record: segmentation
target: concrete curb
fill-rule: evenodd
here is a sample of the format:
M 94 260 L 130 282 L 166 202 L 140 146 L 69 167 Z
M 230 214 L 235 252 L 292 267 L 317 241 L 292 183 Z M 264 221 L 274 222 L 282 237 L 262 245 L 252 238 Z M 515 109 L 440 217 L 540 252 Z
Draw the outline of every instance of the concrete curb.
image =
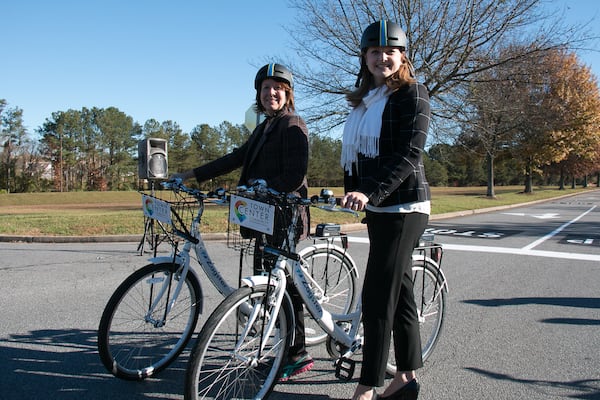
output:
M 8 235 L 0 235 L 0 242 L 50 243 L 99 243 L 122 242 L 139 242 L 141 239 L 141 235 L 117 235 L 95 236 L 30 236 Z M 531 205 L 571 197 L 582 193 L 572 193 L 562 196 L 511 205 L 498 206 L 480 209 L 469 210 L 465 210 L 454 212 L 434 215 L 430 216 L 430 221 L 473 215 Z M 359 223 L 342 225 L 342 232 L 353 232 L 366 230 L 366 225 Z M 226 240 L 227 236 L 226 233 L 207 233 L 202 235 L 204 241 Z

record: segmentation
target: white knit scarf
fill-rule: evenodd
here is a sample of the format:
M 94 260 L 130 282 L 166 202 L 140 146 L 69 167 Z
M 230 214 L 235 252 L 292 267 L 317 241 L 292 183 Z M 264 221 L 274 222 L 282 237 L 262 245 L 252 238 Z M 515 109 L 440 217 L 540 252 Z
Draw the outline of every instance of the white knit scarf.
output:
M 352 175 L 352 164 L 357 161 L 359 153 L 371 158 L 375 157 L 379 155 L 379 139 L 382 121 L 382 114 L 388 99 L 390 92 L 385 84 L 380 87 L 373 89 L 363 98 L 361 103 L 351 111 L 344 127 L 342 145 L 341 164 L 345 171 Z

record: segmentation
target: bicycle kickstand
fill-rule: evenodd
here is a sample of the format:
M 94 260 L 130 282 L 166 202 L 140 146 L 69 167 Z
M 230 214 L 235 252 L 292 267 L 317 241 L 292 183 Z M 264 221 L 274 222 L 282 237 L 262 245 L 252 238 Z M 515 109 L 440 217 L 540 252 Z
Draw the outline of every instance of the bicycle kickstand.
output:
M 350 381 L 352 379 L 355 369 L 355 361 L 349 358 L 345 357 L 341 357 L 335 361 L 335 375 L 338 379 L 346 381 Z

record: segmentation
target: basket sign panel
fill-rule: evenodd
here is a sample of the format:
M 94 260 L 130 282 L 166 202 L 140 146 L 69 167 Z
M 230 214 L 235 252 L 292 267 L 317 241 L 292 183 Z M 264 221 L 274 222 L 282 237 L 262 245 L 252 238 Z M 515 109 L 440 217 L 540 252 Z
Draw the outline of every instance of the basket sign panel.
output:
M 273 231 L 275 216 L 275 206 L 238 196 L 232 195 L 231 197 L 229 214 L 230 222 L 238 225 L 264 233 L 269 235 L 273 235 Z
M 152 218 L 164 223 L 171 224 L 171 211 L 169 203 L 156 198 L 145 195 L 142 195 L 142 206 L 144 215 L 150 218 Z

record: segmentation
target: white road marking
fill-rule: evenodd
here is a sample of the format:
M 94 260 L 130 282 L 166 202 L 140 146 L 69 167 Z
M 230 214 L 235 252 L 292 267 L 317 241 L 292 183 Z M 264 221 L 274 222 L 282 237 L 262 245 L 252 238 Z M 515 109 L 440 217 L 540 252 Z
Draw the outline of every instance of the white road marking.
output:
M 578 260 L 591 261 L 600 261 L 600 255 L 550 251 L 533 250 L 533 248 L 554 236 L 570 225 L 583 217 L 593 210 L 596 206 L 593 207 L 572 220 L 564 224 L 550 233 L 522 248 L 514 248 L 490 246 L 456 245 L 458 244 L 442 244 L 443 248 L 449 250 L 477 252 L 508 254 L 543 257 Z M 369 238 L 348 236 L 349 242 L 369 244 Z
M 532 249 L 546 240 L 554 236 L 567 227 L 578 220 L 586 215 L 596 208 L 595 205 L 588 210 L 572 220 L 564 224 L 558 228 L 541 238 L 533 242 L 527 246 L 522 249 L 528 250 Z
M 591 261 L 600 261 L 600 255 L 550 251 L 533 250 L 524 248 L 511 248 L 501 247 L 479 246 L 460 245 L 450 244 L 442 244 L 443 249 L 451 250 L 479 252 L 508 254 L 543 257 L 578 260 Z
M 519 213 L 515 213 L 505 212 L 504 215 L 523 216 L 529 216 L 540 219 L 554 219 L 559 218 L 559 214 L 557 213 L 534 214 Z
M 600 261 L 600 255 L 572 253 L 568 252 L 543 251 L 524 248 L 514 248 L 490 246 L 456 245 L 458 244 L 442 244 L 443 249 L 449 250 L 475 252 L 494 253 L 544 257 L 591 261 Z M 348 236 L 349 242 L 368 244 L 369 242 L 368 238 Z

